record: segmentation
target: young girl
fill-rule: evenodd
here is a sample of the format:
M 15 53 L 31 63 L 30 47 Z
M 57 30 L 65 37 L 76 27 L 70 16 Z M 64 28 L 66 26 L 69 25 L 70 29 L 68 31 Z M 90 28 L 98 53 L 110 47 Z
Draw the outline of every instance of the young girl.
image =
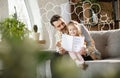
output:
M 81 29 L 79 25 L 78 22 L 75 21 L 70 21 L 67 26 L 67 29 L 68 29 L 68 35 L 71 35 L 71 36 L 79 36 L 79 37 L 81 36 L 81 37 L 84 37 L 84 35 L 82 35 Z M 82 67 L 83 69 L 86 69 L 87 66 L 87 64 L 86 65 L 84 60 L 83 57 L 81 56 L 81 52 L 80 51 L 79 52 L 68 52 L 71 58 L 74 60 L 77 65 L 78 66 Z M 86 45 L 84 44 L 82 48 L 86 48 Z M 85 42 L 84 42 L 85 43 Z

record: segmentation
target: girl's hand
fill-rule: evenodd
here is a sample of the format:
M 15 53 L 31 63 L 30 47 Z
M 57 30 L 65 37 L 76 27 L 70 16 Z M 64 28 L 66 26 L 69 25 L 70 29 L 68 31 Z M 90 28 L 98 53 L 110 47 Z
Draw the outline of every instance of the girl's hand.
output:
M 81 56 L 82 55 L 86 55 L 86 52 L 85 47 L 82 47 L 80 51 Z

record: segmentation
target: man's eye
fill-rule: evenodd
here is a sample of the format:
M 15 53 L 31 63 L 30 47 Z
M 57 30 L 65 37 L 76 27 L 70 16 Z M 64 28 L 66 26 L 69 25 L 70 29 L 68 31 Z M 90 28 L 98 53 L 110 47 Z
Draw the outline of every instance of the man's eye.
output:
M 61 25 L 57 26 L 57 28 L 61 27 L 59 26 Z
M 64 25 L 64 22 L 62 22 L 61 25 Z

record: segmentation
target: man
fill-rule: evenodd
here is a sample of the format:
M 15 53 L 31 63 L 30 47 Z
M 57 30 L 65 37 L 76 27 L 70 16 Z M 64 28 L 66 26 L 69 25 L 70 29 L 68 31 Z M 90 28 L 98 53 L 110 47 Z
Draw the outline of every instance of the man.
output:
M 85 27 L 86 26 L 82 26 L 82 28 L 81 26 L 82 32 L 85 37 L 86 44 L 87 48 L 86 49 L 84 48 L 81 50 L 81 54 L 85 60 L 92 60 L 93 59 L 94 60 L 102 58 L 101 57 L 100 51 L 99 53 L 98 51 L 95 47 L 94 41 L 90 35 L 88 31 Z M 63 20 L 61 16 L 57 15 L 53 15 L 50 21 L 51 25 L 55 27 L 54 28 L 58 31 L 57 33 L 58 39 L 57 37 L 58 42 L 61 36 L 61 34 L 66 33 L 68 33 L 65 21 Z M 58 48 L 60 54 L 65 54 L 67 51 L 66 52 L 64 48 L 60 47 L 61 48 Z
M 69 65 L 73 62 L 68 60 L 69 59 L 69 55 L 68 55 L 66 50 L 65 52 L 65 49 L 61 47 L 58 48 L 59 54 L 58 52 L 54 53 L 54 56 L 51 60 L 51 68 L 52 78 L 62 78 L 67 76 L 65 76 L 64 75 L 67 75 L 69 72 L 69 74 L 71 73 L 70 77 L 71 76 L 73 78 L 80 78 L 79 75 L 77 68 L 72 67 L 75 69 L 71 71 L 72 70 L 68 71 L 67 71 L 64 69 L 61 68 L 65 68 L 63 66 L 63 64 L 67 64 L 66 65 L 65 69 L 67 67 L 69 67 Z M 85 60 L 92 60 L 99 59 L 101 58 L 101 54 L 96 50 L 95 45 L 93 40 L 89 34 L 87 28 L 86 30 L 85 26 L 83 26 L 81 27 L 83 35 L 85 36 L 86 46 L 87 48 L 86 49 L 84 48 L 80 51 L 82 52 L 80 52 L 84 59 Z M 57 41 L 61 40 L 61 38 L 62 34 L 67 33 L 68 33 L 67 27 L 65 22 L 62 18 L 61 16 L 57 15 L 53 15 L 50 21 L 51 25 L 57 30 L 57 35 L 56 33 L 57 38 L 56 36 Z M 72 74 L 74 70 L 75 73 L 76 72 L 77 73 Z M 55 44 L 58 46 L 59 44 L 60 43 Z M 59 70 L 59 66 L 61 69 L 61 70 Z M 62 75 L 61 77 L 61 73 L 62 73 L 63 77 Z M 71 69 L 73 68 L 68 68 Z

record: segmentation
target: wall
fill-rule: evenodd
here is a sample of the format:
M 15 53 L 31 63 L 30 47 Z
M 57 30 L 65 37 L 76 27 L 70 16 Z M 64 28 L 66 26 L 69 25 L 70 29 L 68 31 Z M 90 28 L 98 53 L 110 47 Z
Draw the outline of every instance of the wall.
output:
M 70 18 L 70 15 L 69 17 L 66 13 L 65 15 L 65 11 L 66 11 L 70 10 L 68 9 L 69 7 L 70 6 L 65 3 L 68 3 L 68 0 L 48 0 L 50 1 L 46 0 L 42 1 L 43 0 L 38 0 L 40 11 L 42 17 L 42 21 L 43 33 L 44 37 L 42 38 L 46 40 L 46 47 L 50 49 L 55 49 L 55 32 L 56 32 L 49 22 L 51 17 L 55 14 L 58 14 L 66 18 L 64 18 L 67 22 Z M 67 5 L 68 7 L 66 7 Z M 64 8 L 65 7 L 67 8 Z
M 8 15 L 8 0 L 0 0 L 0 22 L 4 17 L 5 19 Z M 1 34 L 0 36 L 0 42 L 1 40 Z
M 8 16 L 8 0 L 0 0 L 0 20 Z
M 50 22 L 50 18 L 55 14 L 58 14 L 62 16 L 63 18 L 64 19 L 68 22 L 70 20 L 70 16 L 69 15 L 65 13 L 66 12 L 64 11 L 69 12 L 69 5 L 65 3 L 68 3 L 69 0 L 43 0 L 45 1 L 41 0 L 38 0 L 39 7 L 40 9 L 40 13 L 42 17 L 41 20 L 42 18 L 41 22 L 42 20 L 43 34 L 43 39 L 47 40 L 46 41 L 46 48 L 51 49 L 55 49 L 55 40 L 56 42 L 55 38 L 55 34 L 56 32 L 54 28 L 52 27 L 54 26 L 51 26 Z M 51 78 L 50 63 L 49 59 L 46 63 L 40 64 L 37 69 L 38 69 L 38 74 L 37 78 Z

